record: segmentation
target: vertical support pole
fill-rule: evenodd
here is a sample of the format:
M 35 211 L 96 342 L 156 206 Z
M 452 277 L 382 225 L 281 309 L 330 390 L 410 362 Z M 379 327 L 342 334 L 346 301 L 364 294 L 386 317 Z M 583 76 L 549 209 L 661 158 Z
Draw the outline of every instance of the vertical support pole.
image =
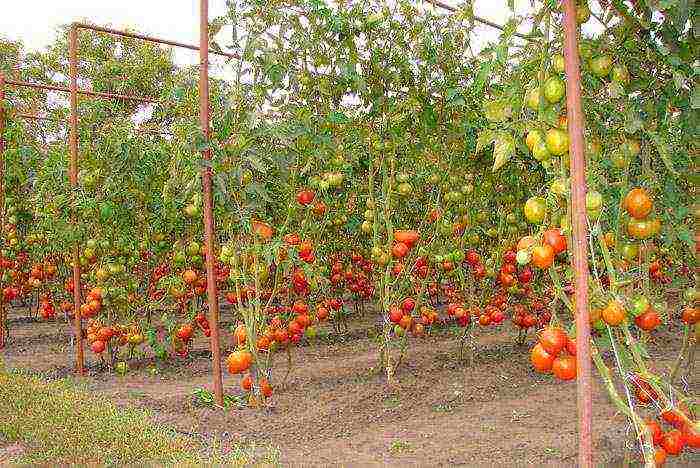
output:
M 4 172 L 4 160 L 5 142 L 4 138 L 5 118 L 4 100 L 5 96 L 5 79 L 4 74 L 0 71 L 0 239 L 4 239 L 3 234 L 4 227 L 5 197 Z M 4 274 L 4 269 L 0 266 L 0 349 L 4 348 L 5 344 L 6 328 L 6 323 L 4 297 L 3 291 L 4 287 L 2 277 Z M 4 260 L 3 256 L 0 252 L 0 261 Z
M 77 82 L 78 65 L 77 60 L 77 39 L 78 29 L 73 24 L 69 31 L 69 63 L 70 85 L 70 124 L 69 145 L 70 153 L 69 176 L 71 188 L 71 223 L 74 229 L 77 228 L 76 202 L 75 198 L 78 181 L 78 147 Z M 77 240 L 72 247 L 74 312 L 74 322 L 76 373 L 80 375 L 84 374 L 84 358 L 82 326 L 80 312 L 81 300 L 80 293 L 80 279 L 81 275 L 80 266 L 79 245 Z
M 575 0 L 564 0 L 564 52 L 565 62 L 568 123 L 570 141 L 569 150 L 571 161 L 571 194 L 573 249 L 573 262 L 575 277 L 575 297 L 577 341 L 577 391 L 579 450 L 578 466 L 582 468 L 592 467 L 591 431 L 592 417 L 590 331 L 588 304 L 588 266 L 586 210 L 586 166 L 584 150 L 584 119 L 581 98 L 581 80 L 578 48 Z
M 219 329 L 219 311 L 216 280 L 214 269 L 215 256 L 214 251 L 214 229 L 212 183 L 212 173 L 210 165 L 205 164 L 202 169 L 202 181 L 204 212 L 204 234 L 206 261 L 207 287 L 207 297 L 209 313 L 209 320 L 211 329 L 210 342 L 212 354 L 212 368 L 216 403 L 223 407 L 223 394 Z M 210 115 L 208 63 L 209 55 L 208 20 L 208 0 L 200 0 L 200 42 L 199 46 L 200 58 L 199 96 L 200 102 L 200 122 L 204 138 L 207 143 L 210 137 Z M 211 161 L 211 149 L 207 146 L 202 152 L 202 156 L 205 161 Z

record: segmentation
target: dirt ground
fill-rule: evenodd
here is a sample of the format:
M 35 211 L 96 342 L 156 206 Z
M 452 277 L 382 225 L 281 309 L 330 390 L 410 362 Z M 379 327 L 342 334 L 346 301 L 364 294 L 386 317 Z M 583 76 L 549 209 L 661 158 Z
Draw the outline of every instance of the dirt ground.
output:
M 443 335 L 413 341 L 409 355 L 398 374 L 398 388 L 388 393 L 384 376 L 371 371 L 377 360 L 376 344 L 369 338 L 312 344 L 293 350 L 294 368 L 285 388 L 277 386 L 268 410 L 230 408 L 223 412 L 198 404 L 193 392 L 199 388 L 211 388 L 210 363 L 204 340 L 195 343 L 193 356 L 174 365 L 161 366 L 154 362 L 132 367 L 126 376 L 121 377 L 95 370 L 82 381 L 89 389 L 122 404 L 152 409 L 155 420 L 196 437 L 220 437 L 225 444 L 252 443 L 278 448 L 283 466 L 392 466 L 574 466 L 576 462 L 576 383 L 563 383 L 530 371 L 527 348 L 514 345 L 512 327 L 506 323 L 500 330 L 486 329 L 476 339 L 477 350 L 471 365 L 457 360 L 457 339 Z M 59 323 L 12 323 L 13 340 L 3 354 L 6 366 L 35 370 L 49 379 L 69 375 L 73 357 L 69 341 L 69 326 Z M 627 420 L 616 412 L 596 381 L 593 404 L 593 429 L 596 466 L 621 466 Z M 658 336 L 648 347 L 657 365 L 669 365 L 680 345 L 679 335 Z M 700 456 L 697 452 L 672 460 L 666 466 L 700 466 Z M 240 377 L 224 376 L 228 394 L 238 394 Z M 280 353 L 274 377 L 281 379 L 287 364 Z M 690 394 L 698 395 L 699 380 L 694 374 L 687 383 Z M 357 335 L 372 324 L 355 322 L 352 327 Z

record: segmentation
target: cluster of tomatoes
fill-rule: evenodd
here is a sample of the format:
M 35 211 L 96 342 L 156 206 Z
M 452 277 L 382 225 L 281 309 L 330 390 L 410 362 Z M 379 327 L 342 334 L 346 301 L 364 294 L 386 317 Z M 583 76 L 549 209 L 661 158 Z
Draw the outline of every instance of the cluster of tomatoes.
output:
M 86 319 L 95 318 L 100 312 L 102 310 L 104 293 L 103 289 L 99 287 L 95 287 L 89 290 L 84 302 L 80 305 L 79 315 L 81 318 Z M 72 287 L 70 290 L 66 287 L 67 291 L 73 292 Z
M 340 259 L 336 259 L 332 261 L 329 275 L 329 280 L 332 288 L 339 290 L 344 286 L 357 299 L 367 300 L 373 297 L 375 291 L 375 287 L 374 283 L 369 275 L 373 272 L 372 263 L 364 259 L 362 255 L 355 253 L 351 255 L 352 264 L 346 268 Z
M 39 299 L 39 313 L 41 317 L 45 320 L 55 319 L 56 314 L 56 310 L 54 305 L 50 294 L 42 294 Z
M 134 328 L 129 328 L 119 325 L 105 326 L 101 325 L 99 321 L 91 319 L 86 330 L 86 338 L 92 351 L 96 354 L 102 354 L 107 348 L 110 343 L 119 347 L 128 345 L 137 346 L 143 342 L 143 336 Z
M 247 372 L 250 368 L 253 362 L 253 356 L 248 350 L 244 348 L 245 338 L 237 335 L 245 334 L 245 327 L 239 326 L 234 334 L 235 340 L 241 342 L 238 349 L 229 354 L 226 359 L 226 364 L 228 372 L 232 374 L 242 374 Z M 258 380 L 261 395 L 267 399 L 272 396 L 273 390 L 267 378 L 263 377 Z M 253 377 L 248 373 L 241 379 L 241 387 L 245 392 L 250 392 L 253 387 Z
M 283 239 L 286 245 L 296 247 L 299 258 L 304 262 L 308 264 L 313 264 L 316 258 L 314 251 L 313 243 L 307 240 L 302 241 L 298 233 L 289 233 L 284 236 Z M 282 251 L 282 257 L 286 259 L 286 251 Z
M 12 259 L 6 258 L 0 254 L 0 275 L 2 275 L 2 283 L 4 286 L 2 291 L 4 303 L 13 301 L 27 294 L 31 291 L 35 283 L 29 280 L 29 275 L 24 271 L 28 262 L 28 253 L 21 251 Z
M 695 449 L 700 448 L 700 423 L 691 421 L 688 415 L 689 413 L 683 404 L 678 404 L 664 410 L 655 418 L 649 418 L 645 420 L 645 424 L 651 436 L 655 449 L 654 457 L 657 466 L 663 465 L 669 455 L 678 457 L 686 448 Z M 629 377 L 635 389 L 635 394 L 640 402 L 647 404 L 657 400 L 658 396 L 649 383 L 640 376 L 633 374 Z M 663 430 L 667 424 L 671 429 Z
M 412 315 L 413 312 L 416 306 L 416 302 L 413 298 L 407 297 L 399 304 L 389 307 L 388 320 L 394 324 L 394 334 L 397 336 L 404 336 L 407 331 L 411 331 L 416 336 L 421 336 L 424 332 L 424 324 L 416 321 Z M 426 314 L 422 315 L 426 317 L 430 317 Z
M 548 326 L 541 332 L 538 342 L 530 351 L 530 359 L 535 370 L 541 373 L 551 373 L 556 377 L 562 380 L 571 380 L 576 378 L 577 371 L 575 355 L 576 355 L 576 344 L 574 339 L 569 338 L 565 331 L 560 328 L 552 326 Z
M 31 268 L 29 273 L 29 277 L 28 281 L 31 287 L 36 288 L 41 287 L 42 283 L 49 280 L 53 279 L 57 271 L 56 266 L 52 263 L 48 262 L 46 263 L 35 263 Z

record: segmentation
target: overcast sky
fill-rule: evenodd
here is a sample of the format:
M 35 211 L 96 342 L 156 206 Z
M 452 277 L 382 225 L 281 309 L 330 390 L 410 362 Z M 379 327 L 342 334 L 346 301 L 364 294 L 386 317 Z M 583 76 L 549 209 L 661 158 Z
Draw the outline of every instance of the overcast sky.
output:
M 44 48 L 54 40 L 57 26 L 79 20 L 84 20 L 103 25 L 110 25 L 119 29 L 129 28 L 147 34 L 196 45 L 198 41 L 199 19 L 199 0 L 0 0 L 6 4 L 0 14 L 0 36 L 4 36 L 12 40 L 22 40 L 26 47 L 32 50 Z M 510 13 L 506 6 L 506 0 L 476 0 L 475 13 L 499 23 L 504 23 Z M 196 64 L 198 52 L 176 49 L 176 60 L 182 64 Z M 483 26 L 477 29 L 475 39 L 479 42 L 497 38 L 499 32 Z M 210 0 L 210 12 L 212 18 L 226 13 L 225 0 Z M 529 0 L 516 0 L 517 10 L 526 11 L 530 4 Z M 458 0 L 442 0 L 446 3 L 458 4 Z

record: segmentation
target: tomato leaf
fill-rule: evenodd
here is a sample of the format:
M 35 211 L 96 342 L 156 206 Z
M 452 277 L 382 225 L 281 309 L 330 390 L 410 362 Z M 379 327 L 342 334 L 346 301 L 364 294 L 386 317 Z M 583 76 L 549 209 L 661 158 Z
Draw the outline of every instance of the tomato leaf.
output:
M 673 163 L 668 145 L 666 142 L 657 132 L 647 131 L 647 133 L 656 147 L 658 153 L 666 167 L 671 174 L 677 177 L 679 176 L 678 171 L 674 168 Z
M 489 129 L 485 129 L 478 135 L 476 144 L 475 153 L 479 153 L 487 146 L 494 142 L 496 135 L 494 131 Z
M 511 134 L 505 133 L 500 133 L 494 142 L 494 160 L 492 172 L 495 172 L 505 165 L 515 153 L 515 141 Z

